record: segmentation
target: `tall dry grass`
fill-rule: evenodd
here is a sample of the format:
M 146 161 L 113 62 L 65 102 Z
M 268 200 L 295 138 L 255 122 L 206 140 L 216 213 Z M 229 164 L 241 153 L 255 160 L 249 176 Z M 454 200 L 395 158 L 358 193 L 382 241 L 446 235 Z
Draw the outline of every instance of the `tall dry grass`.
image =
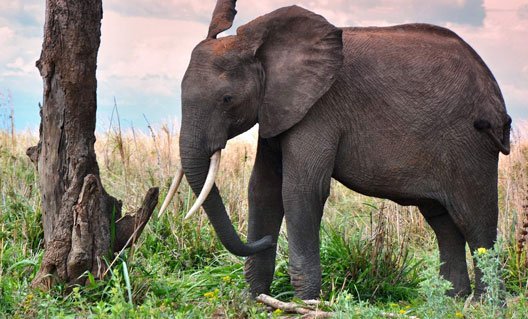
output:
M 499 198 L 500 202 L 499 231 L 503 234 L 511 236 L 519 235 L 522 231 L 523 227 L 523 222 L 526 218 L 528 201 L 528 142 L 515 139 L 509 156 L 501 156 L 499 163 Z
M 167 190 L 173 175 L 179 165 L 178 137 L 176 125 L 165 124 L 157 128 L 150 128 L 147 132 L 133 128 L 123 131 L 116 125 L 102 133 L 97 133 L 95 149 L 104 185 L 112 194 L 123 201 L 127 210 L 139 205 L 146 190 L 152 186 L 161 186 L 162 197 Z M 325 209 L 325 220 L 339 220 L 355 227 L 371 227 L 372 207 L 384 207 L 384 215 L 399 240 L 405 238 L 412 233 L 412 239 L 422 243 L 432 239 L 430 230 L 416 207 L 402 207 L 390 201 L 363 196 L 352 191 L 334 181 L 329 199 Z M 500 156 L 499 167 L 499 231 L 505 238 L 519 241 L 527 228 L 523 225 L 527 219 L 528 191 L 528 142 L 520 139 L 514 135 L 510 156 Z M 223 154 L 220 173 L 217 179 L 227 209 L 237 222 L 240 231 L 244 231 L 246 223 L 247 201 L 247 185 L 250 177 L 256 150 L 256 138 L 247 136 L 229 141 Z M 11 136 L 10 132 L 0 132 L 0 148 L 23 157 L 27 148 L 37 143 L 38 137 L 32 132 L 27 131 Z M 189 198 L 194 196 L 190 191 L 188 186 L 184 183 L 172 207 L 189 202 Z

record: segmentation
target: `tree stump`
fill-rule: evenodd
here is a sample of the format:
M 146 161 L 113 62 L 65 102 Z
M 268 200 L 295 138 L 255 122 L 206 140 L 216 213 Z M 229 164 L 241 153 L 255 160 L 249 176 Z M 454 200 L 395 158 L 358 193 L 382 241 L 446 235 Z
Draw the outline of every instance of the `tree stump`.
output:
M 101 279 L 106 269 L 104 258 L 132 243 L 140 234 L 151 215 L 158 201 L 158 188 L 150 188 L 141 207 L 134 215 L 121 216 L 122 203 L 107 193 L 102 186 L 94 149 L 96 114 L 96 67 L 102 15 L 102 0 L 71 1 L 65 0 L 47 0 L 43 47 L 40 58 L 36 63 L 43 80 L 43 105 L 41 109 L 40 139 L 38 145 L 29 148 L 26 153 L 37 167 L 42 201 L 42 219 L 44 231 L 45 251 L 40 269 L 32 284 L 35 287 L 48 288 L 55 283 L 82 284 L 85 279 L 80 276 L 87 271 Z

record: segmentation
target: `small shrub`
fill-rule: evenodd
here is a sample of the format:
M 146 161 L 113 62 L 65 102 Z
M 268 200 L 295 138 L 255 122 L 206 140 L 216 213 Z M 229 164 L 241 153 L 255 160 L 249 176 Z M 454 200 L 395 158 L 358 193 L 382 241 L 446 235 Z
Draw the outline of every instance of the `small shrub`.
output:
M 504 317 L 504 312 L 505 308 L 503 307 L 506 294 L 503 283 L 503 275 L 504 273 L 500 257 L 504 252 L 502 248 L 503 242 L 499 238 L 492 249 L 479 248 L 474 252 L 474 256 L 477 265 L 482 272 L 482 280 L 486 285 L 485 293 L 481 297 L 481 302 L 485 307 L 483 313 L 482 318 L 500 318 Z
M 387 317 L 381 308 L 378 308 L 369 303 L 365 301 L 356 301 L 352 295 L 347 292 L 342 292 L 337 298 L 334 306 L 335 318 L 343 319 L 347 319 L 351 318 L 356 319 L 375 319 Z
M 388 301 L 411 300 L 417 296 L 416 292 L 420 281 L 418 270 L 420 263 L 411 256 L 408 248 L 403 242 L 399 243 L 388 234 L 384 232 L 378 232 L 374 238 L 366 238 L 360 229 L 349 236 L 344 236 L 344 232 L 333 226 L 325 226 L 323 230 L 321 254 L 321 259 L 323 271 L 323 292 L 329 292 L 333 293 L 347 291 L 355 295 L 358 300 L 381 301 Z
M 417 308 L 421 318 L 428 319 L 440 319 L 452 317 L 452 315 L 457 313 L 454 306 L 454 299 L 448 297 L 446 293 L 452 288 L 452 284 L 440 276 L 438 272 L 439 266 L 438 261 L 438 257 L 428 259 L 420 275 L 423 279 L 419 285 L 419 292 L 420 296 L 423 300 L 423 303 Z

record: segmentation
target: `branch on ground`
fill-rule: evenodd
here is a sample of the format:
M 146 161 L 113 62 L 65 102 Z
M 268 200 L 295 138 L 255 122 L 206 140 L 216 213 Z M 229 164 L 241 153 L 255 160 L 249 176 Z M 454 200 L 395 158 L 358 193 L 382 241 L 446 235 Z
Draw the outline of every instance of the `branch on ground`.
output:
M 326 302 L 315 300 L 307 300 L 302 303 L 304 304 L 299 304 L 292 302 L 283 302 L 265 294 L 261 294 L 255 299 L 258 301 L 274 309 L 279 309 L 287 313 L 301 314 L 303 319 L 322 318 L 332 318 L 337 314 L 333 312 L 328 312 L 316 309 L 322 305 L 328 306 Z M 403 317 L 411 319 L 419 319 L 419 317 L 413 316 L 407 316 L 398 314 L 382 312 L 381 316 L 388 318 L 401 318 Z
M 336 314 L 315 309 L 310 309 L 308 305 L 300 305 L 296 303 L 290 302 L 283 302 L 279 300 L 265 294 L 261 294 L 255 299 L 258 301 L 275 309 L 279 309 L 285 312 L 300 314 L 304 316 L 301 318 L 330 318 Z

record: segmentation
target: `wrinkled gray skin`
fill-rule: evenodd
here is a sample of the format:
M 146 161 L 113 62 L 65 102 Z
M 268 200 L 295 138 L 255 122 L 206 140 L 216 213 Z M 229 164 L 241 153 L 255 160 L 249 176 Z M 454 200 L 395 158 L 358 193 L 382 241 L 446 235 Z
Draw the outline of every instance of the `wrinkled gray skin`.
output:
M 467 44 L 451 31 L 431 25 L 415 24 L 378 28 L 335 28 L 322 17 L 294 6 L 280 9 L 240 27 L 236 35 L 216 39 L 214 33 L 195 47 L 182 84 L 183 117 L 180 141 L 182 164 L 187 179 L 195 193 L 199 193 L 205 180 L 211 155 L 226 145 L 227 140 L 259 123 L 258 149 L 249 187 L 249 215 L 248 244 L 243 244 L 231 225 L 216 186 L 203 206 L 224 246 L 234 254 L 250 256 L 246 262 L 246 277 L 253 294 L 268 293 L 275 267 L 276 243 L 283 217 L 287 224 L 291 281 L 297 296 L 304 299 L 318 298 L 321 285 L 319 231 L 323 208 L 329 193 L 331 177 L 361 194 L 390 199 L 402 205 L 417 205 L 437 237 L 442 265 L 439 273 L 453 284 L 452 295 L 465 295 L 471 292 L 465 256 L 465 243 L 473 251 L 480 247 L 491 248 L 496 238 L 498 208 L 497 197 L 497 166 L 499 149 L 508 152 L 510 123 L 498 85 L 488 69 L 479 57 Z M 480 272 L 476 271 L 476 294 L 484 290 Z

